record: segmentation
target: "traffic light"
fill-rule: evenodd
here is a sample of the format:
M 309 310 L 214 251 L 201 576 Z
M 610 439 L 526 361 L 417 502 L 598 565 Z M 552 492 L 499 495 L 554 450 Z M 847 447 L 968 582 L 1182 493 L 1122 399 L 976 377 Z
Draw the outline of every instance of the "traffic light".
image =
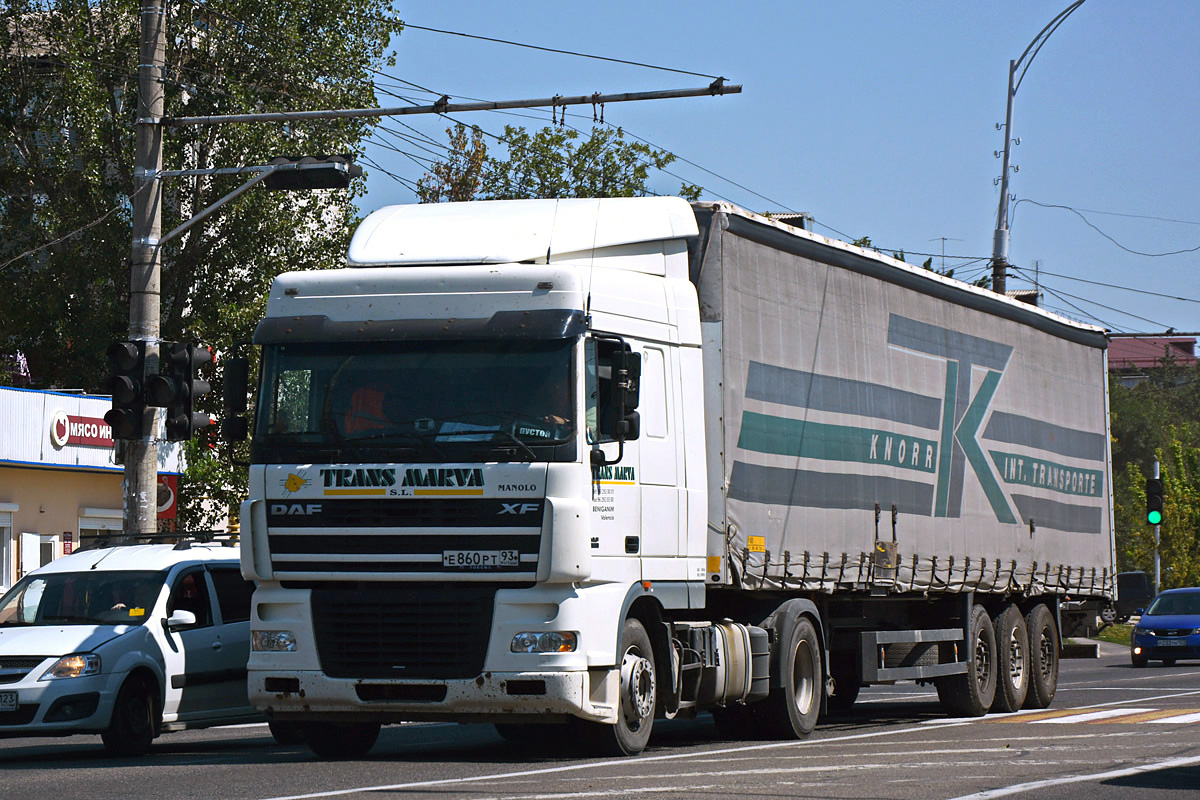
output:
M 113 439 L 138 439 L 145 435 L 144 419 L 146 406 L 144 389 L 145 341 L 125 341 L 114 343 L 108 347 L 106 353 L 114 371 L 107 385 L 112 398 L 112 409 L 105 413 L 104 419 L 111 428 Z
M 209 382 L 197 376 L 194 371 L 211 360 L 211 353 L 207 348 L 187 343 L 163 343 L 160 349 L 160 373 L 148 379 L 146 388 L 148 404 L 166 408 L 165 437 L 167 441 L 184 441 L 190 439 L 196 431 L 214 423 L 210 414 L 195 411 L 195 403 L 197 399 L 210 391 Z
M 1146 521 L 1152 525 L 1160 525 L 1163 521 L 1164 498 L 1162 480 L 1158 478 L 1147 478 L 1145 487 L 1146 491 Z
M 263 184 L 267 190 L 296 190 L 342 188 L 348 188 L 351 178 L 362 176 L 362 167 L 354 163 L 350 155 L 322 155 L 298 157 L 284 156 L 275 158 L 268 162 L 268 166 L 291 165 L 295 166 L 274 171 L 264 179 Z

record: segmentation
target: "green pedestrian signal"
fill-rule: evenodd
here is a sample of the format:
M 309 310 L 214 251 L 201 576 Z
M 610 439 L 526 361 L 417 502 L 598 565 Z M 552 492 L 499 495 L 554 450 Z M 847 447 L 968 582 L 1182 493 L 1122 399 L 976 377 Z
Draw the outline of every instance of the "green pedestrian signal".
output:
M 1147 478 L 1146 483 L 1146 521 L 1152 525 L 1160 525 L 1163 520 L 1163 513 L 1164 501 L 1162 480 L 1158 478 Z

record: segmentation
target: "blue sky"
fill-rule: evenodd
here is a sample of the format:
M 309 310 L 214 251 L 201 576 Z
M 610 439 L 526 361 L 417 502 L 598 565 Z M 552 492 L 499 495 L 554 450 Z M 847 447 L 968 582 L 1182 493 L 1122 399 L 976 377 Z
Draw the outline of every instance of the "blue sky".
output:
M 650 182 L 656 193 L 677 194 L 681 181 L 702 185 L 705 199 L 725 199 L 756 211 L 805 211 L 816 217 L 815 232 L 846 240 L 868 235 L 881 250 L 931 254 L 959 277 L 974 278 L 988 267 L 996 221 L 1001 148 L 1008 66 L 1071 0 L 770 2 L 575 2 L 446 0 L 438 3 L 396 3 L 401 19 L 424 26 L 724 77 L 745 87 L 740 95 L 615 104 L 605 108 L 605 120 L 680 157 Z M 1033 60 L 1015 98 L 1013 163 L 1010 260 L 1021 272 L 1008 288 L 1030 288 L 1037 268 L 1046 308 L 1121 332 L 1200 331 L 1200 46 L 1200 4 L 1191 0 L 1087 0 L 1056 30 Z M 386 71 L 397 94 L 423 105 L 439 96 L 492 100 L 701 87 L 707 78 L 546 52 L 410 28 L 394 42 L 398 64 Z M 381 132 L 375 138 L 410 155 L 377 145 L 368 149 L 366 213 L 387 204 L 416 202 L 412 189 L 430 152 Z M 455 118 L 498 135 L 507 123 L 535 130 L 549 123 L 549 111 L 463 113 Z M 432 116 L 408 116 L 384 122 L 389 129 L 444 141 L 448 121 Z M 586 131 L 592 124 L 591 106 L 569 109 L 568 124 Z M 406 105 L 405 101 L 380 94 L 381 105 Z M 400 81 L 433 90 L 432 96 Z

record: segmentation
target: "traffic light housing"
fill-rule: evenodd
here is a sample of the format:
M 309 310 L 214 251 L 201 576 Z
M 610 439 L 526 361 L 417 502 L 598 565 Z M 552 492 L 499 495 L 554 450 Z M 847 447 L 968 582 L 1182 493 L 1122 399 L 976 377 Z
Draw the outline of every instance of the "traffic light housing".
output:
M 146 434 L 144 422 L 146 405 L 144 389 L 145 377 L 145 341 L 124 341 L 114 343 L 107 348 L 106 353 L 112 367 L 112 375 L 106 385 L 112 397 L 112 409 L 105 413 L 104 420 L 111 427 L 113 439 L 139 439 Z
M 212 415 L 195 411 L 196 400 L 210 391 L 210 383 L 196 375 L 196 370 L 211 360 L 212 356 L 207 348 L 188 343 L 164 343 L 160 348 L 160 373 L 148 379 L 146 387 L 146 397 L 150 405 L 166 408 L 165 437 L 166 441 L 185 441 L 191 438 L 196 431 L 213 423 Z
M 1146 521 L 1152 525 L 1160 525 L 1163 521 L 1164 516 L 1163 512 L 1164 508 L 1163 484 L 1160 478 L 1146 478 Z

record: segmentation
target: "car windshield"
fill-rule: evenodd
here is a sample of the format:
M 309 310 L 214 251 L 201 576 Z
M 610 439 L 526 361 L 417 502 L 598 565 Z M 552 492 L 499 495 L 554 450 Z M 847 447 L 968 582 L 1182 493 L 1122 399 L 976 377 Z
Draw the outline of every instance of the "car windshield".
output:
M 1149 615 L 1200 615 L 1200 591 L 1172 594 L 1163 594 L 1156 598 L 1145 613 Z
M 15 626 L 42 626 L 74 624 L 139 625 L 146 621 L 160 593 L 167 573 L 160 571 L 106 571 L 97 572 L 34 574 L 25 577 L 0 599 L 0 627 Z
M 345 342 L 266 346 L 253 444 L 255 460 L 268 463 L 312 459 L 337 459 L 445 462 L 460 461 L 554 461 L 574 459 L 575 421 L 572 387 L 574 339 L 545 340 L 461 340 L 405 342 Z

